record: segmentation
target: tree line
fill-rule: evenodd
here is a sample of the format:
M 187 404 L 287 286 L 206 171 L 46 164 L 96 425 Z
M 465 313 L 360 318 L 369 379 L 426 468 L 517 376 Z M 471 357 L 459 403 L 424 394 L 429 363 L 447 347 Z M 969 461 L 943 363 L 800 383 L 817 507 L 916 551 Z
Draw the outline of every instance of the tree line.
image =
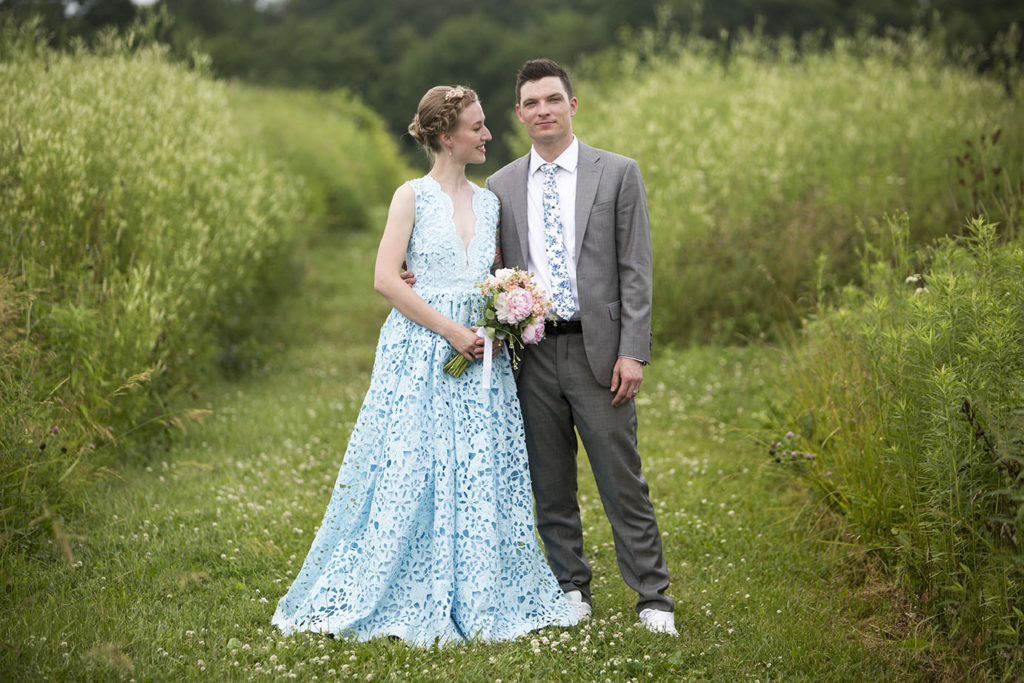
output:
M 143 12 L 165 10 L 172 19 L 160 28 L 160 35 L 183 60 L 198 51 L 210 56 L 215 75 L 264 85 L 351 90 L 382 115 L 396 135 L 403 133 L 421 94 L 433 84 L 462 82 L 479 90 L 495 137 L 490 164 L 504 163 L 512 156 L 509 141 L 514 74 L 524 60 L 543 55 L 574 66 L 584 58 L 627 43 L 637 30 L 660 23 L 662 28 L 727 41 L 742 30 L 756 29 L 769 36 L 801 37 L 813 32 L 821 40 L 867 28 L 876 32 L 928 24 L 938 16 L 948 44 L 987 47 L 1024 14 L 1014 0 L 719 0 L 710 3 L 697 0 L 567 0 L 554 5 L 538 0 L 377 0 L 158 0 L 152 8 L 140 8 L 130 0 L 3 0 L 0 11 L 20 19 L 39 14 L 56 43 L 91 38 L 106 27 L 126 28 Z

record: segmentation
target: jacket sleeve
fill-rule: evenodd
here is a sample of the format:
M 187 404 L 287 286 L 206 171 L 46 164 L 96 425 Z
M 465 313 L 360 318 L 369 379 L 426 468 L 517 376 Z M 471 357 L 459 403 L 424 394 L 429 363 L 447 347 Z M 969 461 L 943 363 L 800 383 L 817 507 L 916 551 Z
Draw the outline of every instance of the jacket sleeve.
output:
M 653 272 L 653 258 L 649 219 L 644 183 L 638 166 L 635 161 L 629 160 L 621 181 L 616 206 L 616 241 L 621 307 L 621 317 L 618 356 L 633 358 L 646 363 L 650 361 Z

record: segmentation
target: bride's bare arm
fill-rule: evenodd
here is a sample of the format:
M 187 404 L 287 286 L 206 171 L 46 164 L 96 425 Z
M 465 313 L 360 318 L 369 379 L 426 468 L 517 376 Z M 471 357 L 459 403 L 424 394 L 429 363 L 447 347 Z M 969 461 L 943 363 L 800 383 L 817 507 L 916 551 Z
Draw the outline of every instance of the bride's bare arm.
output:
M 482 356 L 483 342 L 468 328 L 451 320 L 426 303 L 400 276 L 400 271 L 412 231 L 415 217 L 415 193 L 410 185 L 402 185 L 395 193 L 390 207 L 384 232 L 378 249 L 375 266 L 374 289 L 386 298 L 392 306 L 409 319 L 422 325 L 443 336 L 458 352 L 471 361 Z

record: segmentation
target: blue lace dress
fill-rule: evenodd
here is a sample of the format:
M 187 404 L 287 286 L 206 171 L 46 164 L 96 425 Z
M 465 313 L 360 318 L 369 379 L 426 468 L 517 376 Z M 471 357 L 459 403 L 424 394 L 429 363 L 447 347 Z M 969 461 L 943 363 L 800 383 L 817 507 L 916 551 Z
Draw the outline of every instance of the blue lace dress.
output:
M 454 351 L 444 338 L 393 310 L 381 329 L 370 386 L 354 427 L 328 507 L 300 573 L 277 607 L 272 623 L 286 632 L 315 631 L 363 640 L 394 635 L 411 644 L 428 645 L 475 638 L 484 641 L 511 639 L 543 626 L 575 624 L 570 606 L 544 559 L 535 537 L 531 488 L 520 408 L 507 355 L 499 353 L 494 360 L 491 389 L 485 394 L 481 388 L 482 363 L 472 363 L 460 379 L 449 376 L 441 367 Z M 494 256 L 499 205 L 495 194 L 474 185 L 475 234 L 467 250 L 454 230 L 452 201 L 428 175 L 410 182 L 415 192 L 415 222 L 406 255 L 408 267 L 418 276 L 414 290 L 429 304 L 451 319 L 472 327 L 482 311 L 483 298 L 474 285 L 485 278 Z

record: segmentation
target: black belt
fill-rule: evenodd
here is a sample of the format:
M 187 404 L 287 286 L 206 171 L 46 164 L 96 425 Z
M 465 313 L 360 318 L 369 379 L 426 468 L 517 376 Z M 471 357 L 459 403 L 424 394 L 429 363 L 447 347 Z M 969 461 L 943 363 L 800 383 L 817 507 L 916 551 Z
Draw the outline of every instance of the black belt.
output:
M 563 320 L 553 321 L 545 320 L 545 335 L 549 336 L 576 333 L 582 333 L 582 324 L 580 320 L 571 320 L 565 321 Z

